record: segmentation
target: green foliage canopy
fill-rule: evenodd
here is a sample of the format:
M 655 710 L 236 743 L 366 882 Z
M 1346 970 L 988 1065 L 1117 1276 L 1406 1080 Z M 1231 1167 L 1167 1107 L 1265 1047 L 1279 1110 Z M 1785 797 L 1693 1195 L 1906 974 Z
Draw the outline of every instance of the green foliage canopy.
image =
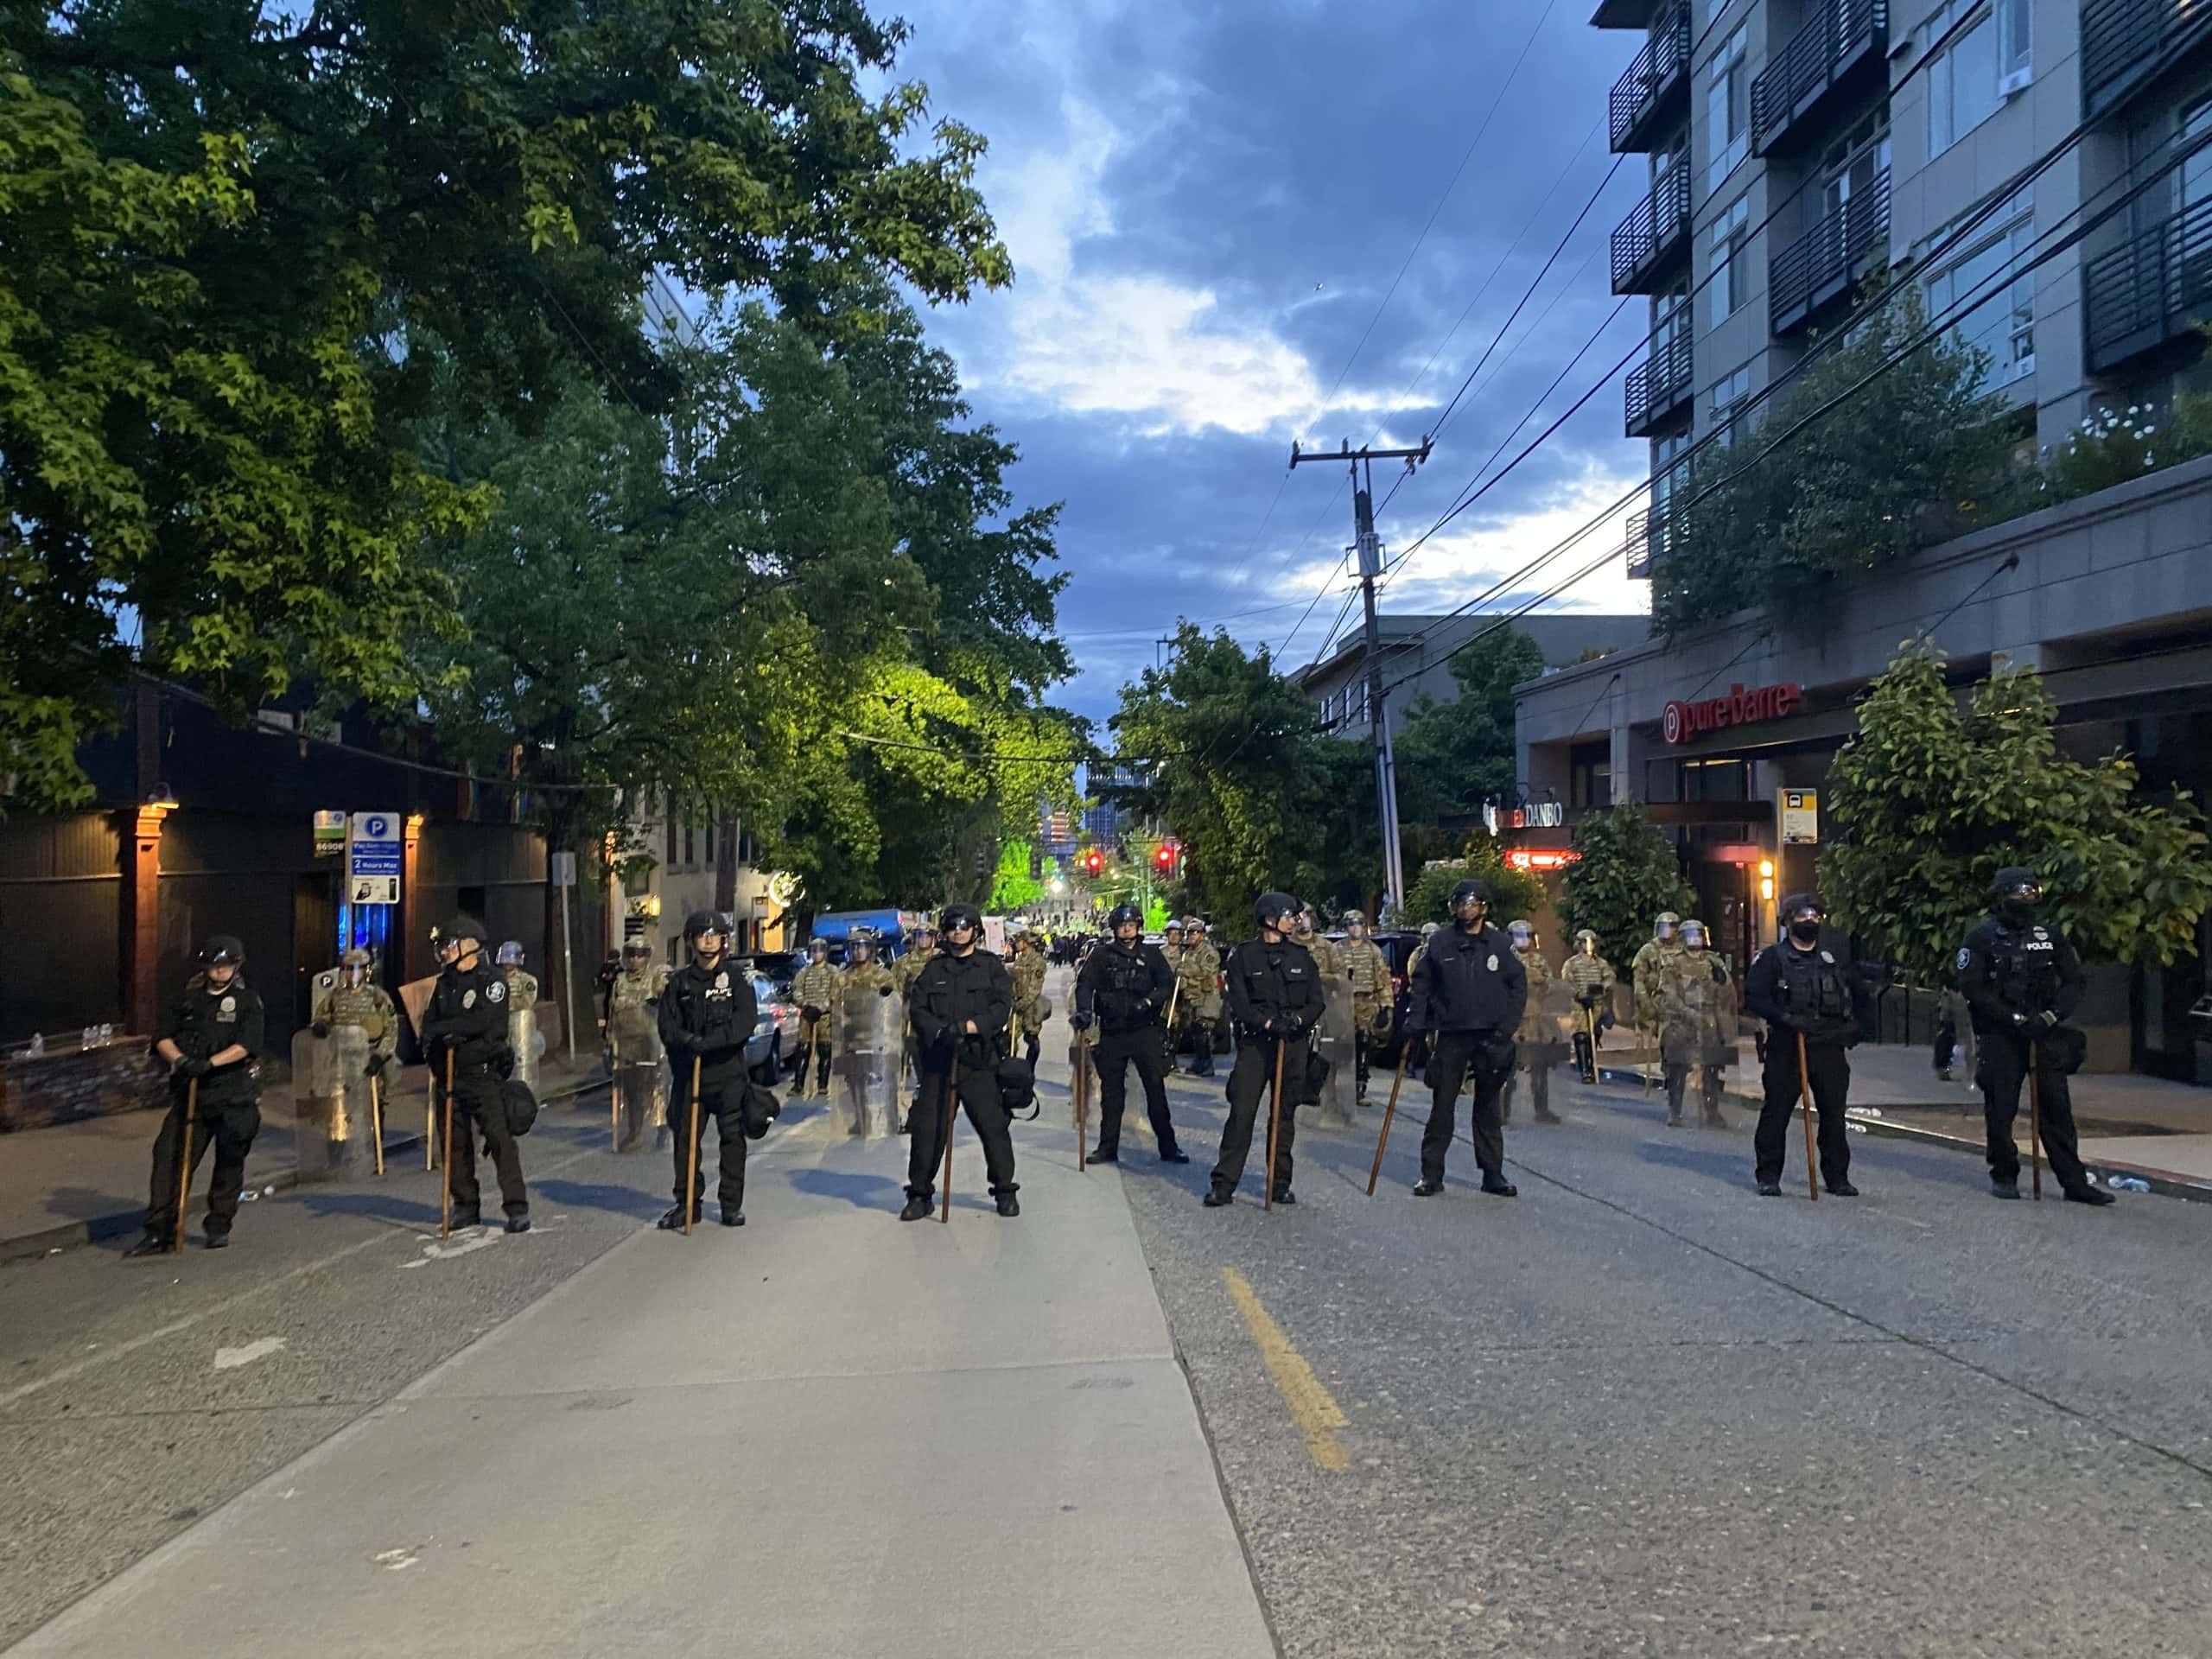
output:
M 1694 912 L 1694 895 L 1682 878 L 1674 843 L 1651 824 L 1641 806 L 1631 802 L 1589 814 L 1576 829 L 1573 844 L 1580 855 L 1566 871 L 1560 916 L 1567 938 L 1586 928 L 1598 934 L 1600 951 L 1624 973 L 1643 943 L 1651 938 L 1654 918 L 1668 910 L 1686 917 Z

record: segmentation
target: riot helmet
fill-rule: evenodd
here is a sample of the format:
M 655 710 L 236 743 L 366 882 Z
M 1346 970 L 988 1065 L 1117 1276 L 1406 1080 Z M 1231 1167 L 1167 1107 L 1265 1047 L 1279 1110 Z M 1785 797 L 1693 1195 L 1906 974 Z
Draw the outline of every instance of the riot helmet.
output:
M 1344 912 L 1342 921 L 1348 938 L 1357 940 L 1366 938 L 1367 920 L 1363 912 L 1354 909 Z
M 2015 866 L 1999 868 L 1993 881 L 1993 893 L 1999 916 L 2012 925 L 2024 925 L 2034 920 L 2043 896 L 2042 887 L 2033 870 Z
M 1574 938 L 1578 954 L 1593 957 L 1599 954 L 1599 938 L 1594 931 L 1586 928 L 1578 931 Z
M 1299 901 L 1289 894 L 1277 891 L 1271 891 L 1261 896 L 1255 905 L 1255 921 L 1262 929 L 1284 933 L 1291 931 L 1290 922 L 1297 917 L 1300 910 Z
M 1421 938 L 1425 942 L 1441 930 L 1442 924 L 1435 921 L 1430 921 L 1423 924 L 1421 930 Z
M 917 928 L 912 937 L 912 947 L 917 951 L 927 951 L 935 944 L 937 938 L 936 929 L 925 925 Z
M 1163 937 L 1170 943 L 1176 943 L 1179 942 L 1183 931 L 1182 924 L 1177 921 L 1170 920 L 1163 927 Z
M 452 953 L 446 960 L 457 968 L 480 957 L 480 946 L 486 931 L 482 923 L 467 915 L 456 915 L 448 925 L 444 936 Z
M 368 950 L 354 946 L 343 952 L 340 958 L 341 977 L 347 988 L 357 988 L 365 982 L 372 960 Z
M 873 958 L 875 936 L 871 930 L 855 929 L 851 933 L 849 942 L 849 957 L 855 965 L 865 964 Z
M 1662 912 L 1655 918 L 1654 938 L 1662 943 L 1672 942 L 1681 918 L 1673 912 Z
M 649 959 L 652 953 L 650 946 L 642 939 L 633 938 L 626 942 L 621 950 L 621 957 L 626 968 L 634 959 L 640 962 Z
M 1462 925 L 1481 923 L 1486 917 L 1491 895 L 1487 884 L 1480 880 L 1469 879 L 1457 883 L 1451 894 L 1451 904 L 1455 919 Z
M 1693 951 L 1701 951 L 1707 948 L 1710 941 L 1707 925 L 1700 920 L 1694 918 L 1683 921 L 1681 930 L 1681 942 L 1685 949 Z
M 1125 926 L 1132 930 L 1132 938 L 1141 933 L 1143 920 L 1141 912 L 1135 905 L 1125 902 L 1115 906 L 1109 915 L 1109 931 L 1118 939 L 1122 938 L 1122 931 Z
M 1779 909 L 1779 918 L 1791 939 L 1808 946 L 1817 943 L 1825 917 L 1825 910 L 1817 897 L 1808 893 L 1796 893 L 1785 897 Z
M 816 937 L 809 940 L 806 950 L 810 961 L 823 961 L 827 959 L 829 947 L 826 940 Z
M 510 939 L 500 945 L 497 953 L 496 961 L 502 967 L 523 967 L 524 961 L 524 951 L 519 942 Z
M 1534 947 L 1536 937 L 1533 924 L 1525 919 L 1516 919 L 1509 924 L 1508 931 L 1512 946 L 1517 951 L 1524 951 Z
M 245 949 L 241 941 L 231 935 L 213 935 L 207 938 L 199 956 L 208 982 L 219 987 L 228 984 L 244 964 Z
M 709 962 L 718 960 L 727 950 L 733 930 L 730 919 L 721 912 L 703 909 L 692 912 L 686 917 L 683 938 L 695 955 Z M 705 942 L 710 939 L 714 942 L 710 947 Z
M 944 906 L 939 916 L 939 928 L 946 949 L 955 955 L 965 956 L 979 943 L 982 931 L 982 914 L 972 904 L 956 902 Z M 954 939 L 955 933 L 965 933 L 965 939 Z

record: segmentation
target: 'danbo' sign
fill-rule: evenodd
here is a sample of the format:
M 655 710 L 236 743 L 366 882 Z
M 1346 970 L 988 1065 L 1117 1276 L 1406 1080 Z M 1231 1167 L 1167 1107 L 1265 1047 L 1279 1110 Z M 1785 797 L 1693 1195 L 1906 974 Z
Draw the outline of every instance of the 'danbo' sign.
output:
M 1796 711 L 1802 702 L 1802 686 L 1797 683 L 1787 683 L 1748 690 L 1739 683 L 1732 686 L 1727 696 L 1697 701 L 1669 701 L 1662 711 L 1662 735 L 1668 743 L 1681 744 L 1726 727 L 1756 723 L 1786 717 Z

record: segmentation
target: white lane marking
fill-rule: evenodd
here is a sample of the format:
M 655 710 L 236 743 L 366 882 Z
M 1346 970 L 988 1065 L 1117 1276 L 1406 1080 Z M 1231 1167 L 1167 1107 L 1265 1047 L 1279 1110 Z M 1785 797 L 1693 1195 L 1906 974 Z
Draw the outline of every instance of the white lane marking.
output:
M 288 1340 L 280 1336 L 269 1336 L 236 1348 L 219 1348 L 214 1355 L 213 1370 L 219 1371 L 239 1368 L 284 1350 Z
M 403 1571 L 416 1564 L 419 1559 L 413 1547 L 404 1547 L 379 1552 L 372 1559 L 375 1562 L 391 1571 Z
M 432 1239 L 423 1245 L 420 1259 L 402 1264 L 402 1270 L 420 1268 L 433 1261 L 450 1260 L 498 1244 L 506 1236 L 504 1231 L 489 1228 L 480 1228 L 446 1242 Z

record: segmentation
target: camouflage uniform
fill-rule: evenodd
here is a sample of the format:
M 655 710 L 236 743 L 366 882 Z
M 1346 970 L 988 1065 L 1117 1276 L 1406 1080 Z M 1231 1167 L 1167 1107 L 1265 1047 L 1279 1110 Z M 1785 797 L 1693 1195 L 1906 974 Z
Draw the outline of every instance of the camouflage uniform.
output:
M 810 1020 L 803 1013 L 799 1032 L 793 1095 L 803 1093 L 808 1087 L 807 1060 L 810 1053 L 817 1059 L 817 1074 L 812 1082 L 817 1090 L 827 1091 L 836 1021 L 843 980 L 839 971 L 825 959 L 811 961 L 794 976 L 792 997 L 804 1008 L 813 1007 L 819 1014 Z
M 381 1071 L 394 1055 L 398 1028 L 397 1013 L 390 997 L 382 988 L 365 981 L 359 986 L 348 987 L 340 976 L 324 988 L 318 997 L 312 1014 L 312 1024 L 318 1026 L 359 1027 L 368 1043 L 371 1076 Z
M 912 986 L 934 952 L 934 947 L 925 949 L 918 944 L 897 958 L 891 969 L 893 986 L 902 1005 L 902 1016 L 910 1001 Z M 911 1018 L 905 1018 L 906 1050 L 901 1065 L 901 1073 L 914 1072 L 918 1082 L 919 1054 L 913 1043 Z
M 1688 1076 L 1694 1065 L 1700 1069 L 1702 1116 L 1705 1127 L 1726 1128 L 1720 1108 L 1727 1065 L 1734 1057 L 1735 998 L 1726 958 L 1708 949 L 1676 950 L 1665 967 L 1663 1013 L 1660 1039 L 1668 1094 L 1669 1126 L 1681 1124 Z
M 1683 953 L 1678 934 L 1664 941 L 1655 936 L 1640 948 L 1631 965 L 1631 981 L 1634 991 L 1636 1023 L 1647 1043 L 1656 1043 L 1665 1020 L 1667 1000 L 1671 984 L 1673 962 Z M 1664 912 L 1656 921 L 1675 928 L 1680 920 L 1671 912 Z
M 1022 934 L 1007 965 L 1013 985 L 1013 1016 L 1020 1036 L 1027 1057 L 1033 1067 L 1040 1051 L 1040 1029 L 1047 1015 L 1043 994 L 1048 963 L 1032 935 Z
M 606 1009 L 606 1033 L 610 1067 L 616 1082 L 617 1146 L 627 1149 L 647 1126 L 653 1129 L 656 1147 L 669 1136 L 666 1116 L 669 1084 L 658 1030 L 658 1005 L 671 970 L 646 958 L 625 958 L 623 968 L 607 987 Z
M 1570 988 L 1574 1001 L 1573 1040 L 1580 1069 L 1586 1082 L 1596 1082 L 1596 1060 L 1593 1029 L 1610 1014 L 1609 1003 L 1618 978 L 1611 963 L 1600 955 L 1585 953 L 1579 948 L 1567 960 L 1560 975 Z
M 364 1047 L 360 1073 L 366 1080 L 364 1105 L 369 1116 L 371 1137 L 380 1137 L 379 1078 L 394 1055 L 398 1031 L 397 1014 L 389 995 L 365 977 L 371 961 L 367 952 L 356 947 L 343 954 L 340 969 L 318 976 L 310 1025 L 318 1034 L 345 1027 L 358 1031 Z M 352 1052 L 341 1065 L 334 1048 L 324 1050 L 331 1058 L 332 1114 L 327 1123 L 327 1145 L 316 1148 L 301 1147 L 303 1173 L 316 1158 L 326 1173 L 339 1173 L 346 1143 L 353 1138 L 340 1074 L 350 1071 Z M 364 976 L 358 986 L 346 983 L 346 969 L 361 969 Z M 308 1086 L 296 1066 L 296 1100 Z
M 1395 989 L 1386 957 L 1371 939 L 1363 935 L 1347 938 L 1338 948 L 1352 993 L 1356 1062 L 1356 1096 L 1363 1101 L 1368 1090 L 1370 1050 L 1377 1041 L 1388 1038 L 1395 1014 Z
M 1511 1104 L 1522 1073 L 1528 1077 L 1535 1121 L 1545 1124 L 1561 1122 L 1548 1106 L 1549 1070 L 1558 1062 L 1561 1037 L 1558 1005 L 1560 985 L 1540 947 L 1533 942 L 1525 949 L 1516 946 L 1514 954 L 1522 967 L 1528 988 L 1522 1017 L 1516 1033 L 1517 1065 L 1515 1074 L 1507 1080 L 1501 1103 L 1502 1117 L 1510 1122 Z
M 1222 1015 L 1221 966 L 1219 956 L 1203 933 L 1192 938 L 1186 927 L 1186 943 L 1173 963 L 1178 982 L 1177 1017 L 1179 1025 L 1191 1032 L 1192 1046 L 1192 1075 L 1210 1077 L 1215 1074 L 1213 1057 L 1215 1029 Z

